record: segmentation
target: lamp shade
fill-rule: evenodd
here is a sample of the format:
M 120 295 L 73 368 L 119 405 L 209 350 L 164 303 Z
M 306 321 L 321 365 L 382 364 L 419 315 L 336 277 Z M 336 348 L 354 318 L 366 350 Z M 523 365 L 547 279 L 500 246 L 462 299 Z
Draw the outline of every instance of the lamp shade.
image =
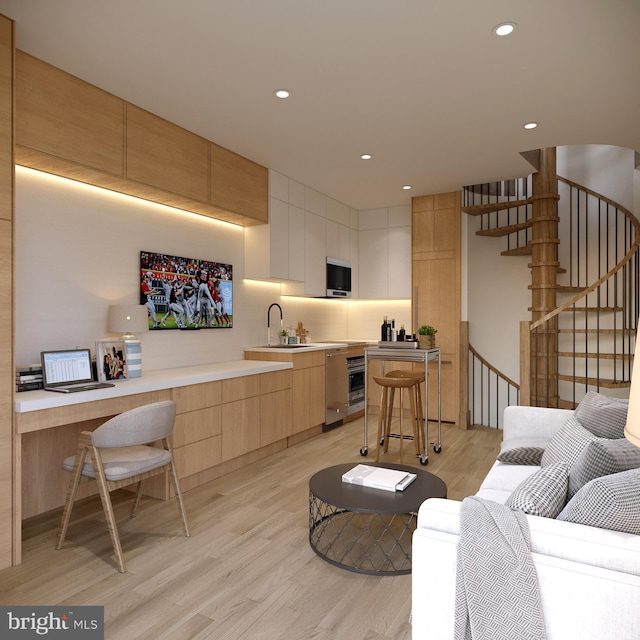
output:
M 122 335 L 126 337 L 133 337 L 134 335 L 148 330 L 148 315 L 146 305 L 110 305 L 108 313 L 108 332 Z
M 640 341 L 636 335 L 635 355 L 632 372 L 627 419 L 624 431 L 625 437 L 636 446 L 640 447 L 640 350 Z

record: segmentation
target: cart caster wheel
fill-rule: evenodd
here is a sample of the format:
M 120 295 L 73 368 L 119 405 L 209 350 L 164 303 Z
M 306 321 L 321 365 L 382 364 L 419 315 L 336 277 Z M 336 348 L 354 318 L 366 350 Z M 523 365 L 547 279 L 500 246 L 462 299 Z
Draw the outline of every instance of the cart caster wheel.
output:
M 437 454 L 441 453 L 442 448 L 441 445 L 434 445 L 433 449 L 436 454 L 437 452 Z
M 362 456 L 367 456 L 368 452 L 368 448 L 366 447 L 362 447 L 360 450 L 361 457 Z
M 428 458 L 427 456 L 423 456 L 421 455 L 419 459 L 420 463 L 422 466 L 426 466 L 428 463 Z

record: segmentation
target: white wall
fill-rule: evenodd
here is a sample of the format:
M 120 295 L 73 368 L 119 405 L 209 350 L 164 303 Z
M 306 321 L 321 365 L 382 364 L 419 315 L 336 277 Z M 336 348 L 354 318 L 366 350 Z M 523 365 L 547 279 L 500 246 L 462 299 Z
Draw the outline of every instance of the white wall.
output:
M 352 339 L 377 340 L 383 314 L 409 324 L 408 301 L 379 301 L 373 304 L 367 302 L 280 297 L 280 284 L 244 280 L 244 232 L 242 228 L 23 168 L 16 167 L 16 364 L 38 363 L 40 350 L 93 346 L 95 341 L 107 337 L 106 319 L 108 304 L 138 303 L 139 298 L 139 251 L 146 250 L 229 263 L 234 267 L 234 328 L 192 331 L 149 331 L 142 336 L 144 370 L 243 359 L 243 347 L 266 343 L 267 308 L 274 301 L 283 307 L 285 326 L 303 322 L 313 341 Z M 279 317 L 274 309 L 271 323 L 279 327 Z

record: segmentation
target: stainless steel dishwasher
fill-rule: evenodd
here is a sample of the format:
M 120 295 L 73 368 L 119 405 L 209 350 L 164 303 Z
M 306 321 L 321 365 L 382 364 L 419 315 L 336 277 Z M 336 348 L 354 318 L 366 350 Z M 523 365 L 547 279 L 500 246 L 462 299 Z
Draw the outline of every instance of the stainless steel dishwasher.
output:
M 348 349 L 344 347 L 327 349 L 325 355 L 325 423 L 323 430 L 338 426 L 347 415 L 349 406 L 349 398 L 347 361 Z

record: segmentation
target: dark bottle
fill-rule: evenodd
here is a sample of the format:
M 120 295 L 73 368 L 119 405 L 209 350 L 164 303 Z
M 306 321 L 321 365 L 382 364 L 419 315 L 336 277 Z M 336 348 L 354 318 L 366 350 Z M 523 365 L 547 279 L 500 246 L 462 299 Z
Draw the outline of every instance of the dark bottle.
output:
M 387 320 L 387 316 L 384 316 L 383 325 L 382 323 L 381 330 L 381 341 L 387 341 L 388 339 L 388 329 L 390 325 L 388 324 Z
M 402 324 L 398 333 L 398 337 L 397 340 L 404 343 L 406 334 L 404 327 Z

